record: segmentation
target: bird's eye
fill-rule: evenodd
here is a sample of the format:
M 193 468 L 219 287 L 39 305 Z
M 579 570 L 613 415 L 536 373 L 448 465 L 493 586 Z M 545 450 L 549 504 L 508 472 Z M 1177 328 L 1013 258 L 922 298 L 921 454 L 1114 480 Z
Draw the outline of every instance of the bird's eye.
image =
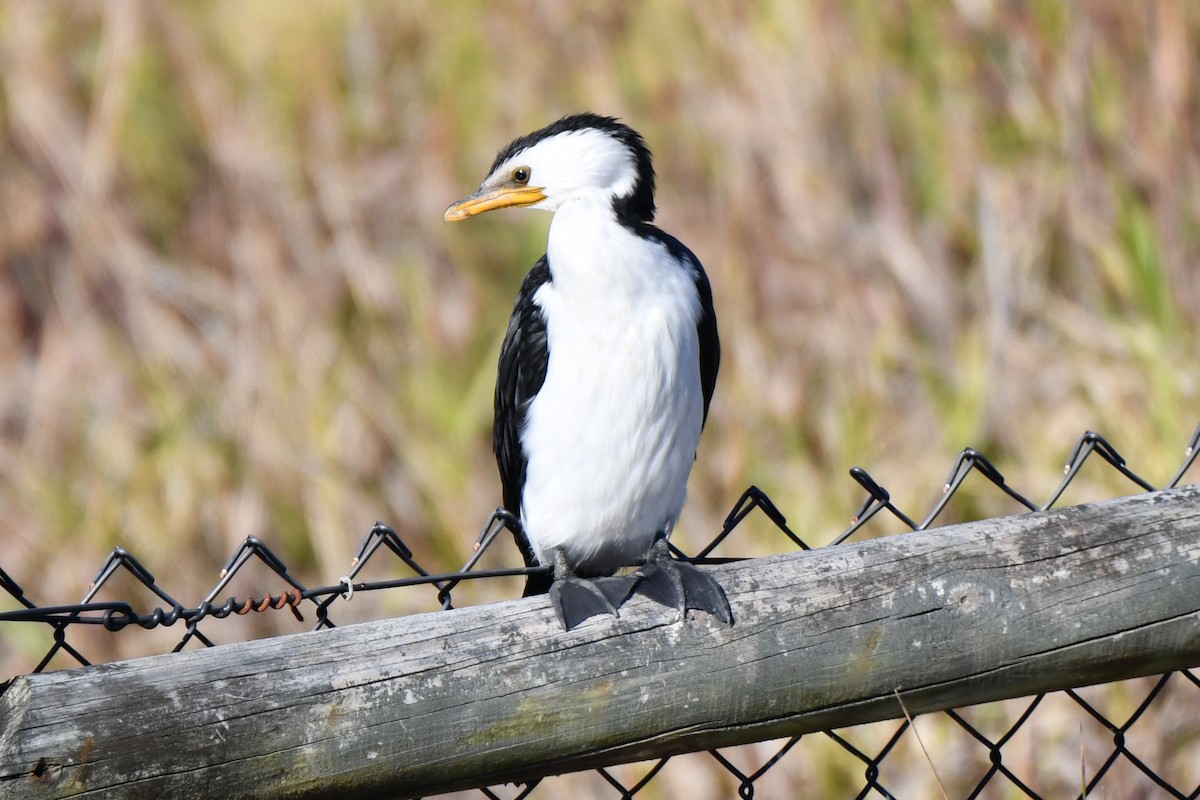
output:
M 526 167 L 517 167 L 511 172 L 511 177 L 514 182 L 521 185 L 527 184 L 530 179 L 530 170 Z

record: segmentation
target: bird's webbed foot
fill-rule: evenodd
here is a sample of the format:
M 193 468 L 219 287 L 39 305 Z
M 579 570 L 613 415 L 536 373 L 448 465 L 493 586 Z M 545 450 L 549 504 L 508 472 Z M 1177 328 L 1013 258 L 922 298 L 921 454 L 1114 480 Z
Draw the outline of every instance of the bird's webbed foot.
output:
M 645 563 L 633 576 L 639 579 L 634 591 L 665 606 L 678 609 L 684 617 L 689 609 L 704 611 L 727 624 L 732 624 L 732 613 L 724 591 L 713 577 L 688 562 L 672 559 L 665 537 L 659 536 L 653 545 Z
M 604 614 L 618 615 L 617 609 L 629 596 L 637 580 L 635 575 L 589 579 L 578 577 L 568 563 L 562 548 L 554 548 L 554 579 L 549 589 L 551 603 L 564 630 L 569 630 L 592 616 Z

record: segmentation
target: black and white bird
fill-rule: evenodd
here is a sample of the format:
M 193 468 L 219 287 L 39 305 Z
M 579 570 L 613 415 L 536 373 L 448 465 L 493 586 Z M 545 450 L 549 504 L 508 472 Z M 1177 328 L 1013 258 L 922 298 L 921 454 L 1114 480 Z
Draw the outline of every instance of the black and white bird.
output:
M 553 212 L 546 253 L 524 278 L 501 350 L 495 396 L 494 447 L 502 483 L 504 507 L 519 521 L 526 562 L 554 565 L 554 576 L 532 575 L 525 595 L 549 591 L 560 620 L 567 629 L 595 613 L 612 612 L 634 591 L 681 610 L 697 607 L 731 623 L 728 603 L 716 580 L 690 564 L 672 559 L 666 541 L 679 517 L 719 368 L 719 343 L 709 281 L 698 259 L 679 241 L 653 225 L 655 178 L 650 152 L 640 134 L 613 118 L 579 113 L 511 142 L 500 151 L 479 190 L 447 208 L 445 220 L 456 221 L 497 208 L 526 207 Z M 622 578 L 605 578 L 625 566 L 645 560 L 640 570 Z

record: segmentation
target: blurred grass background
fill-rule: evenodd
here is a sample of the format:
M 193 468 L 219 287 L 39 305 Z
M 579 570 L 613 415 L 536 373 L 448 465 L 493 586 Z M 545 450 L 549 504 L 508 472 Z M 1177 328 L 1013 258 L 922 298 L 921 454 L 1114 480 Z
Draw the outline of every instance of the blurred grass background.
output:
M 1103 432 L 1151 482 L 1169 478 L 1200 412 L 1197 180 L 1200 176 L 1200 5 L 1186 2 L 873 2 L 862 0 L 596 4 L 454 0 L 395 2 L 32 3 L 0 2 L 0 563 L 40 604 L 74 601 L 114 544 L 130 549 L 176 597 L 191 603 L 215 583 L 220 565 L 247 534 L 261 537 L 308 583 L 334 582 L 374 519 L 392 523 L 428 570 L 455 570 L 500 494 L 490 449 L 491 394 L 498 347 L 522 274 L 543 251 L 548 215 L 507 213 L 446 227 L 442 209 L 477 185 L 499 146 L 566 113 L 585 109 L 619 116 L 643 132 L 657 157 L 661 225 L 687 242 L 709 269 L 723 337 L 723 369 L 677 539 L 687 548 L 707 541 L 746 484 L 763 486 L 803 537 L 819 545 L 841 531 L 863 497 L 845 470 L 863 464 L 916 514 L 934 502 L 955 454 L 968 444 L 985 452 L 1020 491 L 1042 500 L 1055 487 L 1072 443 L 1087 428 Z M 1020 510 L 983 487 L 954 501 L 944 521 Z M 1090 465 L 1064 503 L 1130 493 L 1133 487 Z M 156 639 L 121 635 L 88 642 L 96 660 L 161 651 Z M 6 675 L 46 650 L 39 639 L 6 641 Z M 740 555 L 783 549 L 764 527 L 737 540 Z M 416 610 L 385 597 L 354 606 L 364 618 Z M 247 636 L 295 629 L 282 614 L 252 620 Z M 279 590 L 267 577 L 238 588 L 241 595 Z M 1066 792 L 1079 777 L 1068 756 Z M 515 565 L 515 549 L 488 559 Z

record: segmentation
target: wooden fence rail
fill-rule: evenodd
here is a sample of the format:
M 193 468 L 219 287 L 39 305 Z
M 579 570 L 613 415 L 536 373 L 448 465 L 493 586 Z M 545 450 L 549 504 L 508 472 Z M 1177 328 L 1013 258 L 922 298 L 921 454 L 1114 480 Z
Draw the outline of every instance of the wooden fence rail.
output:
M 636 597 L 616 620 L 598 617 L 569 632 L 562 632 L 544 596 L 19 678 L 0 697 L 0 795 L 6 798 L 107 797 L 198 797 L 329 798 L 408 797 L 808 732 L 902 716 L 895 689 L 914 714 L 1200 665 L 1200 487 L 1191 487 L 726 565 L 713 570 L 729 593 L 736 624 L 728 628 L 702 614 L 681 622 L 676 613 Z

